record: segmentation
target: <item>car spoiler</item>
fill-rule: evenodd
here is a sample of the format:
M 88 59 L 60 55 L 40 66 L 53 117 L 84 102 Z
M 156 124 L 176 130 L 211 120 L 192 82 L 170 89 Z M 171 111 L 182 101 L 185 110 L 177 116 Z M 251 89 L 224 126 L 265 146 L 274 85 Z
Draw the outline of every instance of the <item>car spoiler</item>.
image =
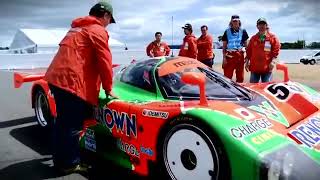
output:
M 26 82 L 30 82 L 42 79 L 44 76 L 43 74 L 39 75 L 34 75 L 26 74 L 15 72 L 14 75 L 14 87 L 16 88 L 20 88 L 22 84 Z
M 44 75 L 45 74 L 35 74 L 23 72 L 19 73 L 21 72 L 14 72 L 14 86 L 15 88 L 19 88 L 21 87 L 23 83 L 27 82 L 31 82 L 36 81 L 42 79 L 43 79 Z M 119 66 L 121 64 L 114 64 L 113 63 L 112 68 Z

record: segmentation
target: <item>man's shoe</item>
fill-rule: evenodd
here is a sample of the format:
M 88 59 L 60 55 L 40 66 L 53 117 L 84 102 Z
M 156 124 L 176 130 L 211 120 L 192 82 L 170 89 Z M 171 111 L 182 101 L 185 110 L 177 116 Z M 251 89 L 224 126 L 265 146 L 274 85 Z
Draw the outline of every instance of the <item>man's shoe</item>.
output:
M 67 169 L 63 169 L 62 172 L 65 174 L 79 173 L 80 174 L 87 174 L 88 172 L 88 167 L 80 165 L 80 164 L 77 165 L 71 168 Z

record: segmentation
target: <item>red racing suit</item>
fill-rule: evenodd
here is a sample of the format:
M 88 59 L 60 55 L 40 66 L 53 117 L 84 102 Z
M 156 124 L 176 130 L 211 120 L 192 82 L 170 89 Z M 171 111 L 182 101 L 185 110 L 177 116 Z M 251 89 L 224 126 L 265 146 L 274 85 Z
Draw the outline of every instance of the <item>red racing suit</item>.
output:
M 112 87 L 112 56 L 108 44 L 109 36 L 103 25 L 93 16 L 88 16 L 76 19 L 72 23 L 71 28 L 64 38 L 60 43 L 60 47 L 46 73 L 44 78 L 48 83 L 72 93 L 84 100 L 94 105 L 97 105 L 99 92 L 101 84 L 102 83 L 103 88 L 106 92 L 110 92 Z

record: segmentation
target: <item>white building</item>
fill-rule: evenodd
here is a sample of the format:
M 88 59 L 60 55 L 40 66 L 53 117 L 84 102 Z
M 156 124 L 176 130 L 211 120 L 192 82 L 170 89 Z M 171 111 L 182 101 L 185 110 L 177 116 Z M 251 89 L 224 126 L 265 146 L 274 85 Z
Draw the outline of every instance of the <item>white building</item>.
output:
M 58 48 L 58 46 L 60 42 L 64 37 L 68 31 L 68 29 L 19 29 L 16 33 L 12 42 L 10 46 L 10 52 L 15 54 L 36 53 L 49 53 L 56 52 Z M 125 47 L 124 43 L 121 42 L 117 40 L 110 38 L 109 41 L 109 45 L 112 47 L 120 47 L 124 49 Z

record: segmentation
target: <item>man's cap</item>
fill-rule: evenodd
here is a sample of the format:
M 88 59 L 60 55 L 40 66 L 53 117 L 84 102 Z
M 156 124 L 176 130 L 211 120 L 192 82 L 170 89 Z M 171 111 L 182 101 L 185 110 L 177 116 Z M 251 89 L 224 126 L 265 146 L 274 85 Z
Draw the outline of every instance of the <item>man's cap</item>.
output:
M 188 23 L 186 24 L 184 24 L 186 25 L 181 28 L 185 29 L 192 30 L 192 25 Z
M 231 20 L 240 20 L 240 16 L 238 15 L 232 15 L 231 18 Z
M 113 8 L 111 4 L 105 1 L 100 1 L 91 8 L 90 12 L 93 11 L 108 12 L 111 14 L 111 22 L 109 23 L 116 23 L 114 18 L 113 15 Z
M 261 17 L 261 19 L 260 17 L 257 21 L 257 24 L 263 23 L 267 24 L 267 22 L 266 18 Z

